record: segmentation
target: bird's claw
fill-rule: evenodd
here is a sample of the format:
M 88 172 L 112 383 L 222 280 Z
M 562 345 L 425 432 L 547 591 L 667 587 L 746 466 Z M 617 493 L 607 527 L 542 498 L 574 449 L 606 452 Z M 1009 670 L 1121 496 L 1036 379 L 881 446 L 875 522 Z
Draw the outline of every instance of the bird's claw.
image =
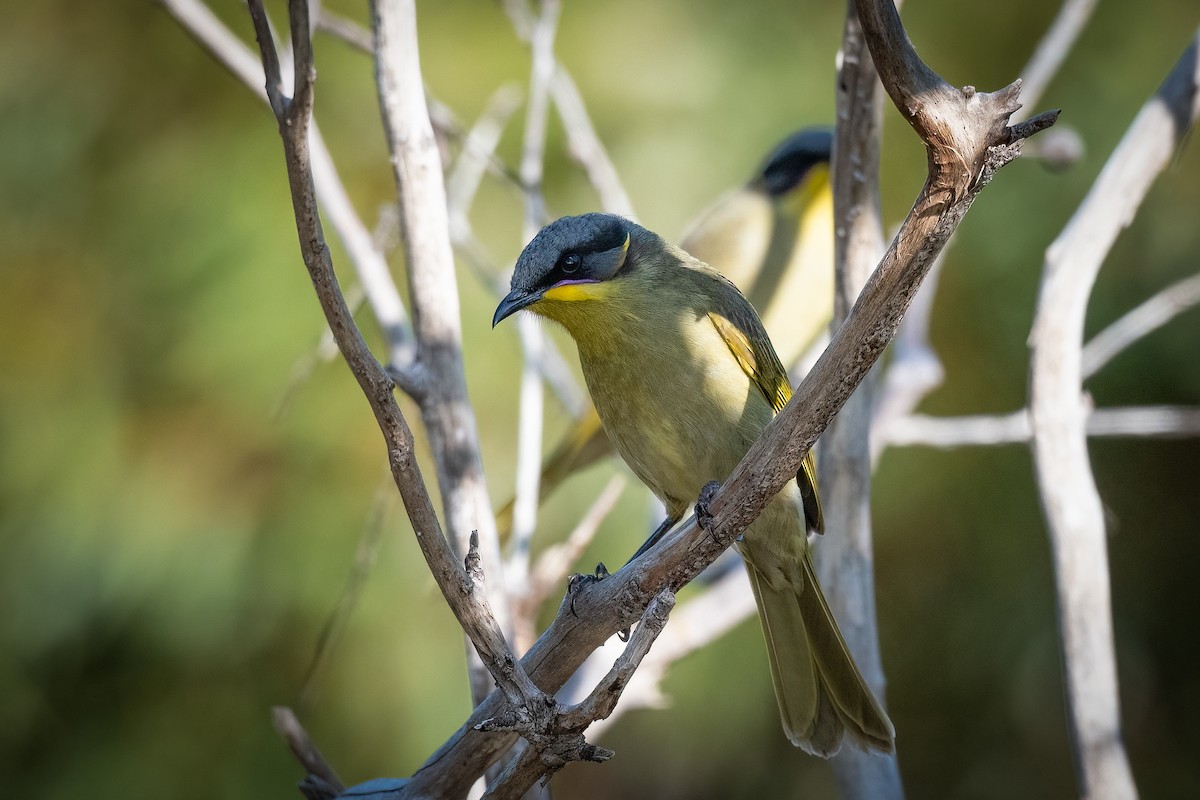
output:
M 567 591 L 571 598 L 570 608 L 572 615 L 578 617 L 575 608 L 575 601 L 578 591 L 585 586 L 602 580 L 610 575 L 610 574 L 603 562 L 597 564 L 593 574 L 575 573 L 569 576 L 567 586 Z
M 709 527 L 713 519 L 713 515 L 709 507 L 711 502 L 714 498 L 720 488 L 720 483 L 716 481 L 709 481 L 702 488 L 695 506 L 695 513 L 699 526 L 705 530 Z

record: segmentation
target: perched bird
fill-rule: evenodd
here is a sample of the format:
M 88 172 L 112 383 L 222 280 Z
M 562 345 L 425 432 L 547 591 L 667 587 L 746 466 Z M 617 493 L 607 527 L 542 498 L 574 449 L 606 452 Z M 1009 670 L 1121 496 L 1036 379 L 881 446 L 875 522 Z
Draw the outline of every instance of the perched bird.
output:
M 561 324 L 577 343 L 583 374 L 608 439 L 633 471 L 665 505 L 669 517 L 650 539 L 650 544 L 688 512 L 707 481 L 725 479 L 792 393 L 786 374 L 755 310 L 728 278 L 639 225 L 610 214 L 587 214 L 559 219 L 542 229 L 518 258 L 509 293 L 496 308 L 493 325 L 524 308 Z M 894 728 L 857 669 L 820 590 L 808 552 L 807 532 L 821 530 L 823 524 L 812 459 L 807 457 L 796 479 L 771 501 L 736 546 L 746 562 L 759 609 L 784 730 L 793 744 L 825 758 L 837 752 L 845 737 L 867 749 L 893 750 Z
M 721 272 L 738 286 L 758 311 L 784 365 L 794 364 L 830 323 L 833 301 L 833 223 L 829 165 L 833 134 L 826 128 L 808 128 L 792 134 L 772 150 L 750 182 L 720 198 L 690 225 L 681 243 L 683 249 Z M 566 478 L 612 453 L 612 448 L 594 408 L 589 408 L 545 459 L 539 485 L 541 498 L 547 497 Z M 497 525 L 503 536 L 511 527 L 513 504 L 512 499 L 497 511 Z

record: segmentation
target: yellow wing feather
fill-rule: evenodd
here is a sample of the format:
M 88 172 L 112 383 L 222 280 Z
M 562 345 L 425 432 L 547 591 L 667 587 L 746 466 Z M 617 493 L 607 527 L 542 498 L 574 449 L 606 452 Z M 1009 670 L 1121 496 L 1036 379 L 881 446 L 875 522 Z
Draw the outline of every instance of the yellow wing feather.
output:
M 755 383 L 776 414 L 786 405 L 792 394 L 786 373 L 753 309 L 746 303 L 744 308 L 730 307 L 727 314 L 711 312 L 707 315 L 745 373 Z M 824 525 L 817 487 L 814 456 L 810 451 L 803 460 L 797 478 L 803 502 L 807 526 L 810 531 L 823 533 Z

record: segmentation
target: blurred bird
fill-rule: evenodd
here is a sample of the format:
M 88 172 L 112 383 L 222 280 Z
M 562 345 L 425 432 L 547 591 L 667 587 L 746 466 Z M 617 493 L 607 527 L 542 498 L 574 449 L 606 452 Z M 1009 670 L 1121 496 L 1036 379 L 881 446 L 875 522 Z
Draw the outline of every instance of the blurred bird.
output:
M 493 325 L 524 308 L 561 324 L 577 343 L 583 374 L 608 439 L 637 476 L 664 502 L 668 516 L 639 552 L 643 552 L 685 515 L 708 480 L 724 480 L 792 394 L 786 373 L 754 308 L 731 282 L 714 269 L 633 222 L 605 213 L 562 218 L 543 228 L 519 256 L 509 292 L 496 309 Z M 845 738 L 864 748 L 890 752 L 894 746 L 894 728 L 859 673 L 820 590 L 809 555 L 807 533 L 821 531 L 823 523 L 811 454 L 796 477 L 770 503 L 735 545 L 746 562 L 764 630 L 777 700 L 785 732 L 793 744 L 824 758 L 837 752 Z M 791 313 L 802 316 L 807 306 L 799 304 Z
M 770 153 L 753 180 L 722 197 L 693 222 L 680 243 L 684 250 L 715 268 L 736 284 L 758 311 L 784 365 L 793 365 L 830 323 L 833 300 L 833 221 L 829 164 L 833 137 L 829 129 L 812 128 L 793 133 Z M 569 476 L 614 452 L 594 408 L 589 407 L 545 460 L 539 484 L 539 499 L 544 499 Z M 514 500 L 509 500 L 497 513 L 497 527 L 503 537 L 511 530 Z

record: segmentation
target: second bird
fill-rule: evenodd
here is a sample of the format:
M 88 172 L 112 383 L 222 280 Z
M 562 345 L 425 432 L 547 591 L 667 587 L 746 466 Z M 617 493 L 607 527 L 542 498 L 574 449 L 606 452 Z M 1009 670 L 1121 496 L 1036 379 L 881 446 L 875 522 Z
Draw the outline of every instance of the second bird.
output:
M 715 270 L 636 224 L 611 214 L 565 217 L 545 227 L 524 250 L 515 267 L 510 292 L 496 309 L 493 324 L 524 308 L 560 323 L 577 342 L 583 374 L 607 436 L 632 470 L 664 503 L 669 517 L 656 536 L 683 517 L 708 481 L 725 479 L 792 394 L 787 376 L 753 307 L 732 283 Z M 823 527 L 811 458 L 806 459 L 798 476 L 765 509 L 736 545 L 746 562 L 759 609 L 784 730 L 793 744 L 824 758 L 836 753 L 846 737 L 862 748 L 893 751 L 894 728 L 857 669 L 819 587 L 808 551 L 807 534 Z

